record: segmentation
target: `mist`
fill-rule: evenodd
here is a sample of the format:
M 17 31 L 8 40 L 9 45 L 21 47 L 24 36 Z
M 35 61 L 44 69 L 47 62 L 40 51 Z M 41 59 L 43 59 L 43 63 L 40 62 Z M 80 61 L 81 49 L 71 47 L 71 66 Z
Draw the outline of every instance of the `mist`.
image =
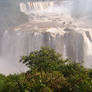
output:
M 19 10 L 19 5 L 20 1 L 23 1 L 21 0 L 0 0 L 0 31 L 3 31 L 10 28 L 11 27 L 12 27 L 22 24 L 26 21 L 27 21 L 27 16 L 26 18 L 25 14 L 21 13 Z
M 71 8 L 72 14 L 72 16 L 79 18 L 82 17 L 91 18 L 92 16 L 92 0 L 73 0 L 72 9 Z

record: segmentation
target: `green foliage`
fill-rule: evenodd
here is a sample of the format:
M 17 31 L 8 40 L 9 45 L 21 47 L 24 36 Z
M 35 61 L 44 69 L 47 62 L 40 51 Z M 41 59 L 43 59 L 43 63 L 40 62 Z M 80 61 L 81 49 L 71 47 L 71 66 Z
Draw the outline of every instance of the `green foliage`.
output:
M 5 84 L 5 79 L 6 77 L 4 75 L 0 74 L 0 92 L 2 92 L 3 89 Z
M 4 75 L 0 75 L 0 92 L 92 92 L 92 69 L 87 69 L 83 67 L 80 63 L 72 62 L 71 60 L 65 59 L 67 60 L 62 59 L 61 55 L 57 53 L 56 52 L 56 51 L 50 48 L 46 47 L 42 47 L 41 50 L 37 51 L 35 51 L 31 52 L 28 56 L 23 56 L 20 61 L 26 65 L 30 69 L 26 73 L 10 75 L 6 77 Z
M 46 47 L 44 48 L 43 46 L 40 51 L 36 51 L 32 52 L 27 56 L 23 56 L 20 61 L 21 61 L 25 64 L 31 69 L 37 69 L 38 71 L 42 71 L 42 70 L 46 72 L 48 72 L 52 71 L 56 69 L 57 64 L 60 60 L 59 57 L 60 59 L 61 55 L 56 53 L 54 50 Z

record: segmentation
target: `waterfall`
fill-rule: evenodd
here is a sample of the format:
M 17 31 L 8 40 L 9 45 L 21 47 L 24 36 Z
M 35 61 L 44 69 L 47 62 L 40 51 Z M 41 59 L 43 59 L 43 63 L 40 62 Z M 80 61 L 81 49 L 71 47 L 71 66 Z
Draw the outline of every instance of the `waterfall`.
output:
M 8 74 L 12 73 L 16 73 L 23 72 L 27 70 L 27 67 L 22 64 L 18 62 L 21 57 L 19 56 L 27 55 L 31 52 L 35 50 L 39 50 L 41 46 L 48 46 L 55 49 L 55 50 L 61 54 L 63 58 L 71 58 L 73 61 L 80 62 L 84 61 L 84 66 L 90 68 L 92 65 L 92 61 L 91 63 L 92 57 L 92 51 L 91 53 L 92 47 L 92 37 L 91 26 L 89 26 L 89 21 L 87 24 L 83 21 L 86 15 L 90 15 L 91 17 L 91 10 L 89 10 L 91 6 L 88 1 L 91 1 L 89 0 L 66 0 L 62 1 L 42 0 L 27 0 L 27 2 L 24 1 L 26 0 L 0 0 L 0 73 Z M 86 11 L 83 11 L 84 4 L 88 5 L 85 8 Z M 76 19 L 77 15 L 79 18 Z M 86 1 L 83 3 L 81 2 Z
M 92 32 L 90 31 L 89 33 L 88 31 L 83 34 L 84 38 L 84 46 L 85 50 L 84 53 L 85 57 L 85 61 L 88 61 L 83 64 L 87 67 L 90 66 L 91 69 L 92 65 Z
M 20 4 L 20 11 L 26 13 L 24 14 L 29 14 L 35 11 L 44 11 L 45 9 L 52 8 L 54 6 L 54 2 L 52 1 L 29 1 L 31 2 L 21 3 Z

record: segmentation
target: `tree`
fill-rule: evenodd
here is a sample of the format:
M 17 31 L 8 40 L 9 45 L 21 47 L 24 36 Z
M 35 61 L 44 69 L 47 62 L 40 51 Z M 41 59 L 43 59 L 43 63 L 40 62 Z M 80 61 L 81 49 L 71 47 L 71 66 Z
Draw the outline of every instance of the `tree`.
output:
M 1 90 L 3 90 L 5 83 L 5 81 L 6 77 L 4 75 L 0 74 L 0 92 L 4 92 Z
M 53 49 L 46 47 L 42 47 L 39 51 L 35 51 L 31 52 L 28 56 L 23 56 L 20 61 L 22 62 L 29 67 L 30 73 L 28 74 L 32 77 L 29 77 L 29 80 L 33 78 L 34 82 L 34 84 L 35 86 L 32 87 L 39 87 L 36 89 L 41 88 L 48 87 L 53 90 L 51 91 L 58 92 L 62 92 L 60 91 L 65 92 L 91 92 L 92 90 L 92 78 L 89 78 L 89 75 L 91 75 L 91 72 L 88 74 L 89 69 L 84 68 L 80 63 L 72 62 L 72 60 L 66 59 L 67 60 L 62 59 L 61 55 L 59 54 Z
M 42 47 L 39 51 L 35 51 L 31 52 L 28 56 L 23 56 L 20 61 L 22 62 L 29 67 L 29 73 L 30 71 L 29 76 L 30 76 L 28 80 L 30 80 L 31 77 L 31 81 L 33 77 L 33 80 L 35 80 L 34 84 L 35 86 L 36 84 L 35 89 L 37 85 L 38 87 L 38 85 L 43 88 L 45 87 L 54 88 L 55 90 L 59 89 L 60 91 L 61 87 L 62 87 L 67 84 L 67 83 L 63 75 L 59 70 L 58 72 L 59 63 L 60 65 L 64 65 L 64 64 L 66 61 L 62 59 L 60 54 L 56 53 L 57 52 L 53 49 L 46 47 Z M 31 72 L 31 75 L 30 74 Z
M 35 69 L 36 69 L 41 72 L 42 71 L 46 72 L 50 72 L 54 70 L 56 70 L 57 66 L 60 60 L 61 61 L 62 60 L 62 64 L 63 62 L 62 58 L 61 60 L 61 55 L 57 53 L 55 53 L 57 52 L 53 49 L 46 47 L 42 47 L 41 50 L 37 51 L 35 51 L 31 52 L 28 56 L 23 56 L 20 61 L 29 67 L 30 70 Z

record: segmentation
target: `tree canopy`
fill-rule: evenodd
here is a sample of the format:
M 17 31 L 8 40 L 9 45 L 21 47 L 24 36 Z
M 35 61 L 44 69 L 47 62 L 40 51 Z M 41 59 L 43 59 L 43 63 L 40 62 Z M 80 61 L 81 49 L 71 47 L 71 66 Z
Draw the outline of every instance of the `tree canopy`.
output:
M 28 55 L 26 56 L 22 56 L 20 62 L 21 62 L 26 65 L 29 69 L 26 73 L 16 74 L 7 76 L 1 75 L 0 76 L 0 92 L 92 92 L 92 69 L 88 69 L 83 66 L 82 65 L 82 64 L 74 62 L 71 60 L 67 59 L 63 59 L 62 56 L 53 49 L 47 47 L 43 47 L 39 50 L 37 50 L 32 52 Z

